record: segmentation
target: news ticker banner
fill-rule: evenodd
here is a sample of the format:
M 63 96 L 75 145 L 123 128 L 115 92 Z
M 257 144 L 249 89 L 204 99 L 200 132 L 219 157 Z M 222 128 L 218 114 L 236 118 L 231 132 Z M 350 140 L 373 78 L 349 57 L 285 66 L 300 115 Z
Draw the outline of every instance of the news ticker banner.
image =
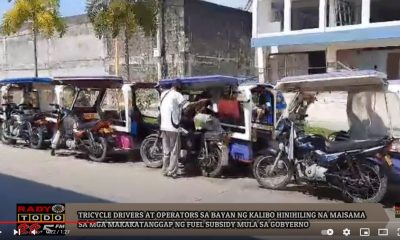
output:
M 399 204 L 393 213 L 394 217 L 388 215 L 380 204 L 252 204 L 70 204 L 17 204 L 17 227 L 14 235 L 60 235 L 83 236 L 115 236 L 140 235 L 167 236 L 217 235 L 248 236 L 260 236 L 265 235 L 274 236 L 315 236 L 328 235 L 336 235 L 343 236 L 342 232 L 346 229 L 350 232 L 359 232 L 362 227 L 372 229 L 371 236 L 377 235 L 374 231 L 387 227 L 390 218 L 395 218 L 400 210 Z

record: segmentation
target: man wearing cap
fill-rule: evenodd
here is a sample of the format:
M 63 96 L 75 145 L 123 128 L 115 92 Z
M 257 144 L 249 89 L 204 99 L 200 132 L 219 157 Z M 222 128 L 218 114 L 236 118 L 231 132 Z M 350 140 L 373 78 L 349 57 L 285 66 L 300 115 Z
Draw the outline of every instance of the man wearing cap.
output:
M 163 164 L 162 171 L 165 176 L 169 176 L 174 178 L 177 177 L 178 165 L 178 161 L 180 153 L 181 144 L 180 141 L 179 126 L 181 119 L 181 112 L 187 102 L 185 100 L 183 96 L 180 92 L 181 88 L 181 84 L 180 80 L 177 80 L 173 83 L 173 87 L 169 90 L 164 91 L 161 95 L 160 100 L 160 114 L 161 118 L 160 129 L 162 133 L 163 157 Z

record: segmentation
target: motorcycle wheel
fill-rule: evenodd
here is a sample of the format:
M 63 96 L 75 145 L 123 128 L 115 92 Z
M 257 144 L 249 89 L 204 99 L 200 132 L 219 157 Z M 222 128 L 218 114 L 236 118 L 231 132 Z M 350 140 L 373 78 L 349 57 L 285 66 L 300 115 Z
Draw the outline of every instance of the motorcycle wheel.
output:
M 357 179 L 352 179 L 360 185 L 354 186 L 349 186 L 349 181 L 345 181 L 345 189 L 346 193 L 344 193 L 345 200 L 355 203 L 377 203 L 381 201 L 385 195 L 387 191 L 388 185 L 388 177 L 384 169 L 379 165 L 369 161 L 361 161 L 357 164 L 359 164 L 360 171 L 362 171 L 367 179 L 367 183 L 363 180 Z M 369 188 L 365 190 L 366 186 Z
M 253 174 L 256 179 L 260 185 L 264 188 L 271 189 L 282 189 L 287 186 L 287 185 L 291 180 L 293 176 L 292 164 L 285 158 L 281 158 L 278 163 L 275 169 L 272 173 L 268 174 L 268 170 L 272 168 L 274 161 L 276 156 L 270 155 L 265 156 L 260 156 L 255 159 L 253 166 Z
M 107 143 L 106 138 L 98 136 L 100 137 L 95 137 L 95 141 L 93 144 L 95 147 L 95 149 L 90 149 L 89 152 L 89 159 L 93 161 L 100 162 L 104 162 L 107 156 Z
M 200 168 L 203 176 L 208 177 L 217 177 L 221 175 L 223 169 L 222 162 L 222 150 L 219 148 L 215 146 L 209 148 L 208 158 L 204 158 L 200 160 Z
M 1 140 L 4 144 L 8 145 L 12 145 L 16 144 L 16 140 L 8 138 L 4 135 L 5 130 L 6 132 L 7 127 L 7 123 L 6 121 L 1 124 Z
M 140 148 L 140 154 L 142 159 L 146 166 L 146 167 L 153 168 L 161 168 L 163 164 L 162 159 L 163 155 L 162 148 L 162 142 L 160 137 L 160 140 L 157 134 L 153 134 L 148 136 L 143 140 L 143 141 Z M 158 142 L 156 146 L 154 146 L 157 140 Z
M 43 147 L 43 129 L 39 127 L 33 127 L 32 130 L 32 132 L 30 136 L 30 147 L 34 149 L 42 149 Z

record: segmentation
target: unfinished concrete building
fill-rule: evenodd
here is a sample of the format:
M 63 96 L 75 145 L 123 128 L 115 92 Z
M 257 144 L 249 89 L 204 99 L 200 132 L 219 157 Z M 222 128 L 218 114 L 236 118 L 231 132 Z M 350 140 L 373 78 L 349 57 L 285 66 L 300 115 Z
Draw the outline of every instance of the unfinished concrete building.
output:
M 252 45 L 256 50 L 256 62 L 259 79 L 263 81 L 276 81 L 284 76 L 320 73 L 344 68 L 349 69 L 375 69 L 387 73 L 390 80 L 400 78 L 400 3 L 396 0 L 254 0 L 252 5 L 253 13 L 253 31 Z

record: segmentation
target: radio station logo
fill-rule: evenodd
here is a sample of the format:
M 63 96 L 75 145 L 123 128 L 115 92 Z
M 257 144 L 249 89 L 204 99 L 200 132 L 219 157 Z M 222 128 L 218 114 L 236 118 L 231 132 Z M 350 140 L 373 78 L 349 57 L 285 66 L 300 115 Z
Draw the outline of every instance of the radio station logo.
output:
M 65 204 L 17 204 L 17 224 L 15 232 L 14 230 L 14 235 L 66 235 L 67 233 L 65 229 Z
M 400 203 L 396 203 L 395 206 L 395 216 L 396 218 L 400 218 Z

